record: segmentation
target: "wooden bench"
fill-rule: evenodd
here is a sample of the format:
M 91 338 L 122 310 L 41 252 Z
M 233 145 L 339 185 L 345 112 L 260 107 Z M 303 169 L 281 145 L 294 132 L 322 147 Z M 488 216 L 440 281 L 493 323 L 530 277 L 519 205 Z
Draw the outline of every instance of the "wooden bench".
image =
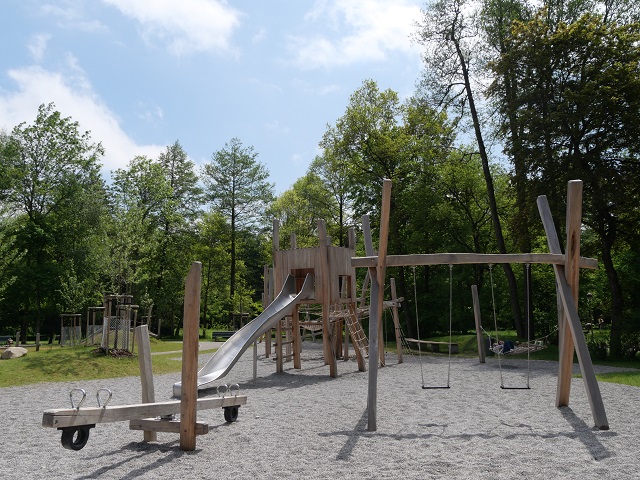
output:
M 419 344 L 423 344 L 428 346 L 430 351 L 435 352 L 440 352 L 440 345 L 448 345 L 450 353 L 458 353 L 459 349 L 458 344 L 453 342 L 445 342 L 433 341 L 421 340 L 410 338 L 406 338 L 407 342 Z
M 214 340 L 214 341 L 218 338 L 223 338 L 227 339 L 234 335 L 237 332 L 233 331 L 212 331 L 212 340 Z

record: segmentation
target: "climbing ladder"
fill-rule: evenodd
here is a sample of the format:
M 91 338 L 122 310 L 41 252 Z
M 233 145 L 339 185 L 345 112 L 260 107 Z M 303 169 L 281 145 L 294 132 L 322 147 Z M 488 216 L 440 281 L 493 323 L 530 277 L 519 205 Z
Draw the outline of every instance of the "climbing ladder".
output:
M 409 355 L 412 355 L 413 353 L 410 346 L 407 341 L 406 337 L 403 330 L 402 331 L 402 327 L 400 327 L 400 334 L 403 352 Z
M 367 338 L 358 317 L 355 303 L 349 303 L 349 311 L 346 317 L 346 323 L 355 349 L 359 367 L 359 370 L 364 371 L 365 367 L 364 358 L 368 357 L 369 347 Z

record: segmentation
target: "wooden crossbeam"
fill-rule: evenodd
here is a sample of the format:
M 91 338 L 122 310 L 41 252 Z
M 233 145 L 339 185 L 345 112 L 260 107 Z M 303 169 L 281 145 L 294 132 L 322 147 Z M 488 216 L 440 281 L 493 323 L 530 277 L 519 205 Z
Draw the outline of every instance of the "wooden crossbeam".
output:
M 48 410 L 43 413 L 42 426 L 55 428 L 106 423 L 171 415 L 180 413 L 181 401 L 172 401 L 130 405 L 99 407 L 92 407 L 77 409 L 56 409 Z M 236 396 L 201 398 L 197 400 L 197 409 L 202 410 L 246 405 L 248 396 L 242 395 Z
M 180 421 L 176 420 L 170 420 L 151 418 L 141 419 L 130 420 L 129 427 L 130 430 L 140 430 L 148 432 L 180 433 Z M 195 435 L 203 435 L 209 433 L 209 425 L 206 423 L 196 422 L 195 427 Z
M 513 264 L 517 263 L 544 264 L 555 264 L 564 265 L 566 260 L 564 255 L 560 253 L 489 254 L 467 253 L 439 253 L 433 254 L 387 255 L 384 266 L 388 267 L 429 265 L 464 264 Z M 378 256 L 369 255 L 364 257 L 352 257 L 351 262 L 352 266 L 359 268 L 372 268 L 378 266 Z M 580 268 L 597 269 L 598 265 L 597 259 L 580 257 Z

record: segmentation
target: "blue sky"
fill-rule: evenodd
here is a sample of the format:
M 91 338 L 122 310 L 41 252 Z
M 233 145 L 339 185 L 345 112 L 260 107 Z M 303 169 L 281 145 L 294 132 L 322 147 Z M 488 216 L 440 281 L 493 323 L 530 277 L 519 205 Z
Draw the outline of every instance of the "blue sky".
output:
M 319 153 L 318 144 L 327 126 L 344 114 L 350 95 L 368 78 L 375 80 L 381 89 L 391 88 L 404 97 L 413 94 L 421 68 L 420 49 L 410 38 L 424 2 L 415 0 L 246 0 L 242 1 L 196 0 L 4 0 L 0 32 L 3 53 L 0 57 L 0 128 L 8 132 L 22 121 L 33 123 L 39 104 L 53 102 L 64 116 L 70 116 L 105 146 L 104 175 L 108 179 L 112 170 L 125 167 L 136 154 L 154 157 L 177 139 L 194 162 L 200 166 L 234 136 L 256 149 L 259 161 L 268 167 L 277 193 L 283 192 L 305 173 L 311 161 Z

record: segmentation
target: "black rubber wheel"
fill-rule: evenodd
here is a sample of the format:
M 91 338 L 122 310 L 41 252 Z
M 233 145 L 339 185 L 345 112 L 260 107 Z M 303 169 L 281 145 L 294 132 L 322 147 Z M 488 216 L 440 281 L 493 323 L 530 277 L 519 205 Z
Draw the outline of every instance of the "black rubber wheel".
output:
M 81 426 L 79 427 L 68 427 L 62 428 L 61 442 L 64 448 L 77 451 L 82 449 L 86 444 L 89 438 L 90 430 L 91 426 Z
M 239 407 L 237 406 L 234 406 L 230 407 L 224 407 L 224 415 L 225 421 L 231 423 L 236 421 L 238 417 L 238 413 Z

